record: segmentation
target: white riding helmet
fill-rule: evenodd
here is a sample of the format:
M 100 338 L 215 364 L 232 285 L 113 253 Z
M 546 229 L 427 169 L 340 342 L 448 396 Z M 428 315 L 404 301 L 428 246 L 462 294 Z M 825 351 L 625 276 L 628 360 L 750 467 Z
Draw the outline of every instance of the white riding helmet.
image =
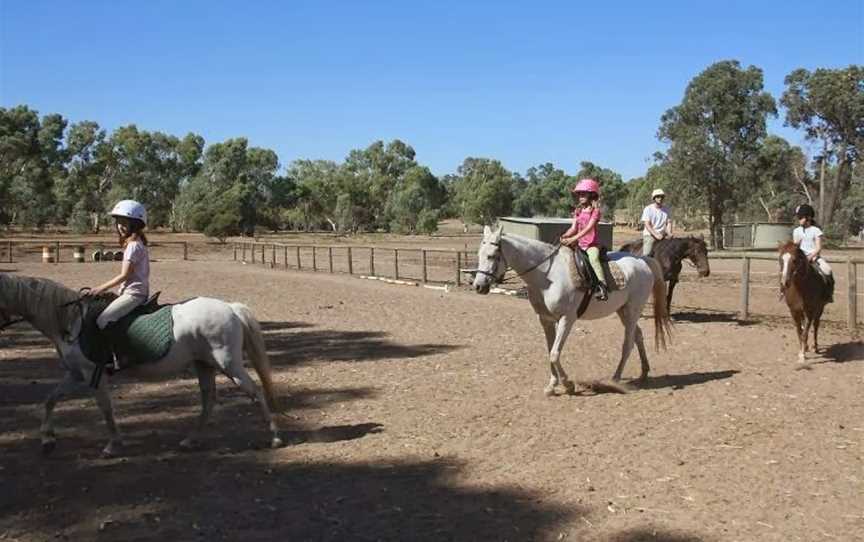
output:
M 651 196 L 652 199 L 658 196 L 665 196 L 665 192 L 661 189 L 658 188 L 653 190 Z
M 110 214 L 114 217 L 122 217 L 140 220 L 145 226 L 147 223 L 147 215 L 145 207 L 139 202 L 132 200 L 122 200 L 115 205 Z

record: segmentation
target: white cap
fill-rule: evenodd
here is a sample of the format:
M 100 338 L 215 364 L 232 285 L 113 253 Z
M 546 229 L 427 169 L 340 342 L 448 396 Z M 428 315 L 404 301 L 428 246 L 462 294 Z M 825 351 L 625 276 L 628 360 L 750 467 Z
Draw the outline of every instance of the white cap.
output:
M 146 225 L 147 223 L 147 215 L 145 207 L 139 202 L 132 200 L 122 200 L 115 205 L 110 214 L 114 217 L 122 217 L 139 220 Z
M 658 196 L 665 196 L 665 192 L 661 189 L 658 188 L 653 190 L 651 196 L 652 199 Z

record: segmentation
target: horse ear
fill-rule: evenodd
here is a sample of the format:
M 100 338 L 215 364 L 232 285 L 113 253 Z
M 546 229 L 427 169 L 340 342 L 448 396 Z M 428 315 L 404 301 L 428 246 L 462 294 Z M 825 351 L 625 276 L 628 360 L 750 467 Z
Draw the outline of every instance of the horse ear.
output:
M 492 232 L 490 227 L 487 225 L 485 226 L 484 227 L 483 234 L 484 238 L 485 238 L 491 235 Z
M 500 240 L 501 237 L 503 233 L 503 226 L 498 226 L 498 227 L 495 232 L 495 238 L 499 240 Z

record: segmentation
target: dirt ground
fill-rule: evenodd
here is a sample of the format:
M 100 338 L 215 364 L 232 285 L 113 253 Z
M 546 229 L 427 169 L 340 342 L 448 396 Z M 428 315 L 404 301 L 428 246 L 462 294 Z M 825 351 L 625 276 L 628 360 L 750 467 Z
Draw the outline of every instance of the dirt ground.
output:
M 805 369 L 796 366 L 797 345 L 789 319 L 781 312 L 741 324 L 734 315 L 739 293 L 721 261 L 708 280 L 697 281 L 689 268 L 676 294 L 674 342 L 666 352 L 651 352 L 652 377 L 628 394 L 591 392 L 548 398 L 541 392 L 548 378 L 542 333 L 525 299 L 392 285 L 340 275 L 277 270 L 231 262 L 154 261 L 154 285 L 168 302 L 203 294 L 247 303 L 263 323 L 269 353 L 288 409 L 281 422 L 292 444 L 279 450 L 266 449 L 267 433 L 255 407 L 220 376 L 220 399 L 203 450 L 183 453 L 177 446 L 198 414 L 197 382 L 191 373 L 171 380 L 138 382 L 119 377 L 112 383 L 116 413 L 127 444 L 122 458 L 101 459 L 106 434 L 94 401 L 83 391 L 57 407 L 58 448 L 50 457 L 40 455 L 38 435 L 40 402 L 62 375 L 47 342 L 21 323 L 0 334 L 0 540 L 429 540 L 768 541 L 864 540 L 864 347 L 836 322 L 823 331 L 824 350 L 811 356 Z M 579 380 L 608 379 L 617 363 L 622 333 L 617 319 L 578 323 L 562 356 L 571 377 Z M 104 281 L 116 270 L 107 264 L 0 264 L 3 271 L 49 277 L 75 288 Z M 764 314 L 780 308 L 769 286 L 773 266 L 765 267 L 765 297 L 753 300 Z M 653 345 L 653 327 L 647 317 L 641 324 Z M 636 376 L 639 359 L 632 358 L 626 374 Z

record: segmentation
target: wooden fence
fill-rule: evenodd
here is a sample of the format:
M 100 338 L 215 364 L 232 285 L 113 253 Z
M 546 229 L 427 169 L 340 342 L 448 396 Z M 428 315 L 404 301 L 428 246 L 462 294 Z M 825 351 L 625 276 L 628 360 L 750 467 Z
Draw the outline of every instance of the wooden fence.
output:
M 101 252 L 108 250 L 119 250 L 116 243 L 87 241 L 66 240 L 62 241 L 48 240 L 6 240 L 0 242 L 0 262 L 11 263 L 18 261 L 25 261 L 29 258 L 35 260 L 43 260 L 44 255 L 50 255 L 51 263 L 74 262 L 73 253 L 78 249 L 84 253 L 86 261 L 91 260 L 88 252 L 97 249 Z M 188 260 L 188 241 L 159 241 L 150 243 L 150 252 L 161 247 L 175 247 L 182 252 L 182 260 Z
M 460 286 L 464 281 L 461 270 L 477 256 L 466 251 L 422 248 L 416 249 L 361 246 L 327 246 L 248 242 L 233 244 L 233 260 L 293 269 L 385 277 L 400 280 L 414 280 L 424 283 L 450 283 Z

